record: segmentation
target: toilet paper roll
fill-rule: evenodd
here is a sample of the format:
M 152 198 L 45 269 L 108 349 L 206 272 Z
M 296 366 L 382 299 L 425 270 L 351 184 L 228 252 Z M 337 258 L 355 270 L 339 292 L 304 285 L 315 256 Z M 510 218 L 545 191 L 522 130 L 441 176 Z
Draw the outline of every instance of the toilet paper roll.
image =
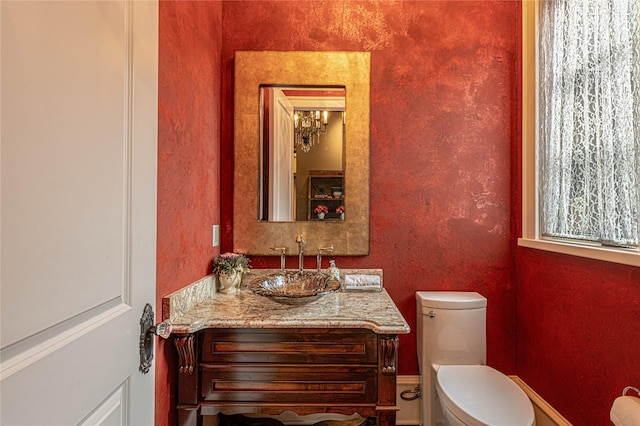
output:
M 640 425 L 640 398 L 629 396 L 623 396 L 616 398 L 611 408 L 610 417 L 611 421 L 617 426 L 636 426 Z

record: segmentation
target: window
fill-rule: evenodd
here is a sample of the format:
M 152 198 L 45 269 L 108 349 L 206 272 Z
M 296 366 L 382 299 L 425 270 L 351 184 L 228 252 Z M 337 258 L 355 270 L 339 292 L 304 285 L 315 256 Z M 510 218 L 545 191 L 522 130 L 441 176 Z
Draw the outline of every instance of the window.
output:
M 523 7 L 523 237 L 518 241 L 521 245 L 636 265 L 640 265 L 639 245 L 640 165 L 640 6 L 636 0 L 556 0 L 542 2 L 524 1 Z

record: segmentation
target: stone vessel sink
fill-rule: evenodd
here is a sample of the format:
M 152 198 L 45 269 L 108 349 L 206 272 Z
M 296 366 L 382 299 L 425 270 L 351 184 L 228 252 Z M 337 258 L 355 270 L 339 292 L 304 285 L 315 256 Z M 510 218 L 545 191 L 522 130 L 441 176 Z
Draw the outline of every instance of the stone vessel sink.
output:
M 255 294 L 267 297 L 275 301 L 280 303 L 297 305 L 311 302 L 328 293 L 334 292 L 340 288 L 340 282 L 321 272 L 307 271 L 284 271 L 263 276 L 255 280 L 249 284 L 250 290 Z

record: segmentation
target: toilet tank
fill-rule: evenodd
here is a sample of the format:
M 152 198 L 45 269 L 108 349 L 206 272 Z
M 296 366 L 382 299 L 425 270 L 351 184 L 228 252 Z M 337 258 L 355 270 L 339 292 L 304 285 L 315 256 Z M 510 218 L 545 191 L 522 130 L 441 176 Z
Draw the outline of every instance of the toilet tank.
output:
M 418 355 L 421 371 L 432 364 L 447 365 L 453 365 L 486 364 L 486 298 L 476 292 L 447 292 L 440 291 L 436 292 L 416 292 L 417 310 L 417 333 Z

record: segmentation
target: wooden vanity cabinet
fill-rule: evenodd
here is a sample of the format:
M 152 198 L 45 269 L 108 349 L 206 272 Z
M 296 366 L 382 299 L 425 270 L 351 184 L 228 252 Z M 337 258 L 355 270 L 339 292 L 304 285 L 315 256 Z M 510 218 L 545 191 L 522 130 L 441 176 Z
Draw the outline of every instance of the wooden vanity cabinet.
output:
M 363 416 L 376 417 L 378 425 L 394 425 L 396 410 L 396 365 L 397 335 L 380 335 L 365 329 L 315 329 L 206 329 L 193 334 L 175 336 L 174 341 L 180 358 L 179 373 L 179 424 L 184 425 L 201 425 L 201 415 L 252 413 L 279 414 L 285 411 L 293 411 L 301 415 L 324 412 L 337 413 L 350 415 L 357 412 Z

